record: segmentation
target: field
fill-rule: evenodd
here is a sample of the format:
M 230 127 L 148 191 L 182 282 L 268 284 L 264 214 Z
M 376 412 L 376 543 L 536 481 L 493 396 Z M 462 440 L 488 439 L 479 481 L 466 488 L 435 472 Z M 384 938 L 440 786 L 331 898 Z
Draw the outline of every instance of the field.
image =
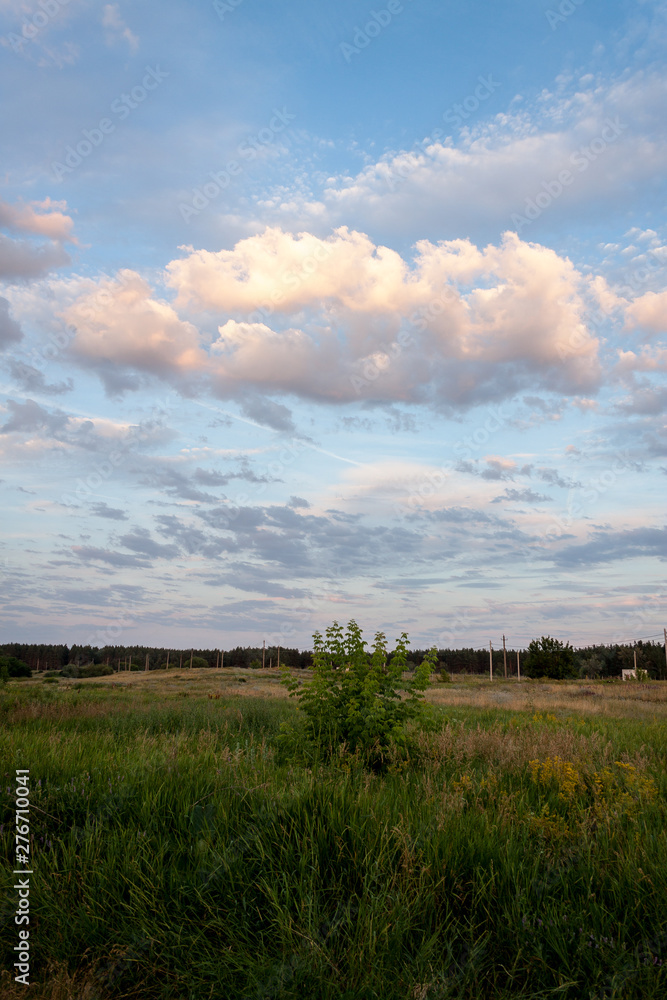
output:
M 666 998 L 667 988 L 667 683 L 540 683 L 460 678 L 428 690 L 434 713 L 427 727 L 412 733 L 407 751 L 390 754 L 374 772 L 343 749 L 328 764 L 306 756 L 299 744 L 281 737 L 280 724 L 300 719 L 274 672 L 224 669 L 122 674 L 94 680 L 12 681 L 0 689 L 0 776 L 5 787 L 0 832 L 5 858 L 14 858 L 14 768 L 30 768 L 32 865 L 30 908 L 31 986 L 13 983 L 16 896 L 9 864 L 2 873 L 2 998 L 196 1000 L 318 998 L 329 1000 L 434 1000 L 438 998 Z

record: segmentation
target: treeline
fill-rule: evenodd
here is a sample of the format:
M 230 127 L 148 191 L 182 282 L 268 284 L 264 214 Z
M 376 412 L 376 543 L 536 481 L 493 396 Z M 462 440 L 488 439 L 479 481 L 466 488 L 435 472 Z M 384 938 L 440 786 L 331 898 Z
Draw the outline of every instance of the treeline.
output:
M 223 661 L 225 667 L 261 667 L 263 655 L 265 667 L 277 665 L 279 654 L 280 664 L 300 669 L 308 668 L 312 662 L 312 653 L 297 649 L 269 647 L 263 651 L 261 647 L 238 647 L 225 651 L 223 660 L 223 650 L 158 648 L 138 645 L 126 646 L 55 645 L 39 644 L 5 643 L 0 649 L 0 655 L 13 656 L 27 664 L 34 671 L 57 671 L 69 668 L 81 668 L 91 665 L 107 666 L 114 671 L 145 669 L 147 657 L 149 669 L 162 669 L 178 667 L 189 667 L 191 660 L 193 667 L 214 668 Z
M 633 669 L 636 651 L 637 667 L 647 672 L 651 679 L 667 679 L 667 667 L 664 644 L 657 642 L 640 640 L 635 645 L 622 645 L 616 644 L 581 647 L 574 650 L 576 666 L 581 677 L 597 678 L 620 677 L 622 669 Z M 489 649 L 438 649 L 439 666 L 450 674 L 489 674 Z M 493 675 L 498 678 L 504 676 L 504 656 L 502 648 L 493 650 Z M 508 676 L 517 676 L 517 650 L 508 648 L 506 652 Z M 423 659 L 427 650 L 412 650 L 409 655 L 410 661 L 416 664 Z M 518 650 L 522 673 L 526 662 L 526 649 Z
M 161 648 L 136 645 L 95 647 L 87 645 L 5 643 L 0 649 L 0 655 L 13 656 L 27 664 L 34 671 L 74 671 L 91 665 L 105 666 L 114 671 L 130 669 L 145 670 L 147 656 L 149 669 L 165 669 L 168 663 L 170 668 L 189 667 L 192 656 L 193 667 L 215 667 L 220 665 L 223 650 Z M 651 679 L 667 679 L 665 652 L 663 643 L 639 641 L 634 645 L 595 645 L 575 649 L 578 672 L 583 677 L 620 677 L 622 669 L 632 669 L 636 651 L 638 667 L 646 671 Z M 489 674 L 489 651 L 482 649 L 438 649 L 438 668 L 450 674 Z M 278 661 L 278 647 L 237 647 L 224 651 L 224 667 L 261 668 L 263 652 L 265 667 L 276 666 Z M 312 666 L 312 651 L 293 648 L 279 648 L 280 663 L 300 670 Z M 494 649 L 493 654 L 493 673 L 496 678 L 504 677 L 503 649 Z M 516 676 L 517 650 L 507 648 L 507 676 Z M 408 661 L 415 666 L 422 661 L 427 651 L 418 649 L 408 652 Z M 526 651 L 521 648 L 519 655 L 523 667 Z

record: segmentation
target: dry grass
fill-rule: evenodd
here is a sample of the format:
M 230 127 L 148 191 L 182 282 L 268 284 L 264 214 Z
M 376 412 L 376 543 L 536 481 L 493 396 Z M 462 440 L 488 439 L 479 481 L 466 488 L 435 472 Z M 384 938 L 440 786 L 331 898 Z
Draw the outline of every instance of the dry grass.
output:
M 26 996 L 30 1000 L 99 1000 L 99 988 L 94 974 L 89 971 L 70 974 L 65 966 L 60 966 L 51 970 L 43 983 L 31 982 L 28 986 L 15 982 L 7 969 L 0 972 L 0 994 L 4 1000 L 25 1000 Z
M 479 710 L 504 710 L 512 712 L 524 712 L 563 713 L 569 715 L 627 718 L 641 720 L 667 721 L 667 683 L 656 681 L 644 684 L 571 681 L 573 682 L 493 681 L 473 679 L 438 685 L 428 690 L 428 700 L 438 706 L 465 706 Z
M 597 732 L 587 735 L 569 726 L 556 726 L 530 725 L 507 729 L 501 725 L 470 728 L 460 724 L 447 724 L 440 732 L 419 734 L 420 750 L 433 762 L 450 762 L 462 767 L 473 761 L 484 763 L 493 771 L 517 770 L 536 759 L 558 758 L 589 767 L 606 767 L 619 757 L 612 745 Z M 622 754 L 621 759 L 643 772 L 649 763 L 646 753 L 638 751 L 634 754 Z
M 667 721 L 667 683 L 654 681 L 643 684 L 580 681 L 551 682 L 489 680 L 481 677 L 466 677 L 447 684 L 434 684 L 427 693 L 427 700 L 439 707 L 467 707 L 477 710 L 502 710 L 510 712 L 553 713 L 559 716 L 625 718 L 640 721 Z M 103 689 L 132 697 L 133 708 L 147 707 L 158 698 L 162 701 L 186 697 L 198 698 L 253 697 L 265 699 L 286 699 L 288 694 L 276 669 L 253 670 L 240 668 L 208 669 L 183 669 L 167 671 L 130 672 L 89 679 L 61 679 L 56 689 L 62 691 Z M 61 719 L 93 717 L 117 710 L 113 699 L 104 698 L 103 702 L 57 706 L 38 702 L 16 706 L 16 718 L 33 719 L 47 717 Z M 40 677 L 20 683 L 23 688 L 44 685 Z M 307 681 L 311 678 L 311 671 L 294 671 L 293 675 Z

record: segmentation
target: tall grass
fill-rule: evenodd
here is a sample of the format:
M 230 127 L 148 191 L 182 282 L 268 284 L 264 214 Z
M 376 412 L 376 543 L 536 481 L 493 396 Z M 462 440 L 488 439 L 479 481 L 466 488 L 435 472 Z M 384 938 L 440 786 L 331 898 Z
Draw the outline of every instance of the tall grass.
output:
M 570 716 L 458 705 L 442 710 L 428 731 L 413 732 L 407 751 L 386 754 L 383 773 L 372 773 L 343 749 L 331 763 L 307 762 L 299 747 L 280 743 L 280 722 L 297 717 L 292 703 L 229 694 L 215 700 L 195 688 L 187 699 L 162 693 L 159 683 L 141 693 L 83 682 L 77 690 L 12 684 L 0 695 L 0 777 L 7 787 L 0 835 L 9 858 L 13 848 L 13 768 L 30 767 L 34 790 L 31 942 L 34 948 L 30 996 L 53 999 L 132 997 L 165 1000 L 322 998 L 327 1000 L 546 997 L 662 998 L 667 995 L 667 863 L 664 734 L 634 720 Z M 11 874 L 4 875 L 1 937 L 5 970 L 16 940 Z M 25 995 L 6 973 L 1 991 L 8 999 Z

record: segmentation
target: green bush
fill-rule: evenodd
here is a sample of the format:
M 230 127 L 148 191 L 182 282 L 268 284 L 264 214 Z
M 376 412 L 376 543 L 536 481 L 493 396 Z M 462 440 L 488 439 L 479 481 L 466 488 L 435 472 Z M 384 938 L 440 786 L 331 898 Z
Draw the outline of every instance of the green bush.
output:
M 192 667 L 197 669 L 208 668 L 209 664 L 207 660 L 203 657 L 199 656 L 192 656 Z M 190 663 L 188 660 L 188 667 Z
M 25 662 L 14 656 L 4 655 L 0 655 L 0 674 L 4 679 L 13 678 L 30 678 L 32 673 L 31 670 Z
M 97 663 L 99 664 L 91 663 L 81 666 L 74 664 L 68 664 L 62 669 L 61 676 L 69 678 L 88 678 L 106 676 L 114 673 L 113 669 L 105 664 Z
M 528 656 L 524 668 L 526 676 L 533 678 L 564 679 L 576 676 L 577 672 L 574 651 L 569 643 L 564 644 L 559 640 L 549 637 L 541 637 L 530 642 L 528 649 Z
M 436 649 L 430 650 L 411 676 L 406 676 L 408 636 L 402 633 L 393 652 L 389 657 L 384 633 L 376 633 L 372 652 L 366 652 L 361 630 L 355 621 L 350 621 L 345 632 L 336 621 L 327 629 L 324 640 L 319 632 L 314 633 L 313 680 L 304 684 L 291 676 L 288 668 L 283 669 L 283 682 L 298 700 L 298 707 L 303 713 L 306 739 L 329 755 L 343 744 L 353 753 L 359 750 L 363 753 L 388 747 L 391 742 L 404 743 L 406 722 L 426 716 L 426 706 L 422 700 L 437 659 Z

